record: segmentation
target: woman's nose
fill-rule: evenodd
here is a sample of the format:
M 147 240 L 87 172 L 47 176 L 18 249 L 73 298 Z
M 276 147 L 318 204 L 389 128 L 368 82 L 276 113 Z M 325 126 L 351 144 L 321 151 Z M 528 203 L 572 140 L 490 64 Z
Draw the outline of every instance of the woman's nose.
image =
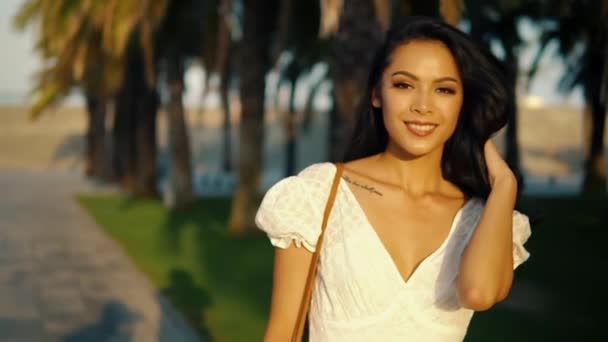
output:
M 411 104 L 410 109 L 410 111 L 419 113 L 420 114 L 425 114 L 431 111 L 431 105 L 429 102 L 430 100 L 427 95 L 423 94 L 418 94 L 415 99 Z

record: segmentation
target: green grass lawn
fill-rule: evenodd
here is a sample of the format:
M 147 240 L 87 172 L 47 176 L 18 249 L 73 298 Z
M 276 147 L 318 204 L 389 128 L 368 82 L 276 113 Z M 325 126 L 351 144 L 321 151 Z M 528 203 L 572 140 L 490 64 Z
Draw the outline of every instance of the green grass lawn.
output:
M 78 199 L 101 226 L 123 247 L 125 251 L 140 268 L 203 335 L 210 334 L 214 341 L 259 341 L 262 337 L 270 299 L 273 249 L 264 235 L 244 238 L 229 238 L 223 229 L 227 221 L 230 203 L 228 199 L 201 200 L 187 210 L 168 212 L 159 201 L 145 200 L 131 200 L 123 196 L 109 196 L 89 197 L 83 196 Z
M 79 197 L 80 202 L 106 231 L 116 240 L 139 267 L 203 335 L 209 334 L 215 341 L 261 341 L 269 307 L 272 275 L 272 248 L 265 235 L 231 238 L 224 232 L 229 213 L 230 199 L 202 199 L 189 209 L 171 212 L 166 210 L 159 201 L 133 200 L 123 196 L 111 196 Z M 597 199 L 573 198 L 525 198 L 523 208 L 543 215 L 542 223 L 534 227 L 532 236 L 526 245 L 532 257 L 516 270 L 516 281 L 534 284 L 551 298 L 551 306 L 541 312 L 518 310 L 499 305 L 489 311 L 476 313 L 470 326 L 466 341 L 547 341 L 568 340 L 608 341 L 600 326 L 600 317 L 606 317 L 604 309 L 608 302 L 606 292 L 608 263 L 608 201 L 604 198 Z

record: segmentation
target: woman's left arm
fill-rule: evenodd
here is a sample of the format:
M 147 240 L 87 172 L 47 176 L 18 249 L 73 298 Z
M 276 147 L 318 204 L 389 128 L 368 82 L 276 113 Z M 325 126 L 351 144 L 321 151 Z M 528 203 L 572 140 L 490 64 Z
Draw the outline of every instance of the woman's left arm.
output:
M 457 291 L 459 299 L 463 306 L 478 311 L 484 311 L 506 298 L 511 288 L 513 277 L 513 212 L 517 195 L 517 182 L 513 173 L 497 151 L 492 141 L 488 140 L 484 147 L 484 152 L 492 189 L 486 203 L 478 224 L 469 242 L 462 255 L 457 283 Z

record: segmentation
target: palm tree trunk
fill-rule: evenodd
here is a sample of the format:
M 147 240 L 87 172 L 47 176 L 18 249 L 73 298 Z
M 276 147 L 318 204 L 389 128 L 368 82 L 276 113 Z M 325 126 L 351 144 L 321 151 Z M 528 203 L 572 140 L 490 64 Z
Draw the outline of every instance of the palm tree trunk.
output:
M 606 172 L 603 148 L 604 146 L 604 130 L 606 118 L 606 105 L 600 99 L 599 90 L 596 94 L 592 95 L 588 103 L 584 118 L 585 128 L 586 134 L 585 134 L 587 146 L 586 151 L 586 157 L 584 165 L 584 169 L 583 192 L 587 194 L 606 194 Z
M 275 66 L 282 52 L 286 49 L 288 42 L 289 37 L 293 29 L 291 24 L 293 19 L 293 0 L 279 0 L 278 19 L 278 25 L 276 38 L 275 49 L 271 53 L 271 64 Z
M 604 131 L 606 120 L 606 113 L 608 100 L 608 59 L 608 25 L 605 21 L 590 30 L 591 41 L 586 61 L 589 72 L 584 84 L 587 102 L 587 108 L 584 114 L 585 136 L 586 143 L 584 169 L 583 192 L 587 194 L 598 194 L 603 195 L 607 192 L 606 170 L 604 156 Z M 603 1 L 601 10 L 604 20 L 608 14 L 608 1 Z
M 222 152 L 222 169 L 225 172 L 232 172 L 232 141 L 230 132 L 232 131 L 230 120 L 230 74 L 229 67 L 227 66 L 222 74 L 222 80 L 220 80 L 220 99 L 222 103 L 222 113 L 224 118 L 223 127 L 224 142 Z
M 239 64 L 241 109 L 239 155 L 239 175 L 232 205 L 232 210 L 229 225 L 230 234 L 242 235 L 250 231 L 256 231 L 254 222 L 254 218 L 261 199 L 259 195 L 263 160 L 262 150 L 264 141 L 263 129 L 265 90 L 265 77 L 270 64 L 270 55 L 268 49 L 275 19 L 277 6 L 262 0 L 244 0 L 244 33 L 239 52 Z
M 220 89 L 220 95 L 223 117 L 223 149 L 222 153 L 223 157 L 222 167 L 223 171 L 227 173 L 231 172 L 233 168 L 232 161 L 231 127 L 230 102 L 229 96 L 230 84 L 230 79 L 232 72 L 232 64 L 228 60 L 221 70 Z
M 105 122 L 107 110 L 107 105 L 106 98 L 101 96 L 94 96 L 89 94 L 86 98 L 88 119 L 88 123 L 86 137 L 87 146 L 86 147 L 86 158 L 85 175 L 103 180 L 108 180 L 109 178 L 106 144 L 106 131 Z
M 516 87 L 518 64 L 518 59 L 512 50 L 506 49 L 506 59 L 505 61 L 507 84 L 509 96 L 506 110 L 507 114 L 507 123 L 505 135 L 505 144 L 506 148 L 505 155 L 505 160 L 511 169 L 517 177 L 520 184 L 519 186 L 522 190 L 524 187 L 524 179 L 522 176 L 520 161 L 520 157 L 518 141 L 517 116 L 517 110 Z M 505 44 L 504 46 L 514 47 L 514 44 Z
M 134 45 L 129 48 L 125 70 L 125 74 L 122 86 L 117 95 L 113 134 L 113 140 L 114 174 L 124 190 L 134 195 L 148 197 L 157 195 L 156 186 L 156 116 L 158 105 L 158 100 L 154 89 L 150 89 L 146 81 L 142 55 L 139 46 Z
M 191 156 L 189 140 L 185 117 L 182 97 L 183 93 L 183 76 L 184 72 L 183 59 L 177 51 L 172 51 L 168 59 L 168 74 L 170 99 L 167 110 L 168 120 L 168 144 L 170 163 L 169 161 L 170 194 L 169 207 L 173 208 L 182 207 L 191 203 L 194 199 L 194 195 L 192 187 L 192 179 Z
M 115 105 L 115 110 L 113 132 L 112 154 L 113 158 L 113 173 L 116 181 L 120 184 L 122 189 L 129 193 L 133 193 L 135 186 L 135 167 L 134 163 L 135 149 L 135 145 L 133 140 L 135 127 L 135 117 L 132 104 L 135 100 L 132 87 L 128 84 L 131 83 L 128 75 L 131 71 L 126 67 L 126 72 L 125 79 L 122 86 L 117 95 Z
M 297 132 L 296 121 L 295 98 L 296 85 L 297 79 L 293 78 L 290 80 L 291 86 L 289 100 L 288 111 L 285 122 L 287 139 L 286 144 L 286 154 L 285 177 L 294 175 L 296 170 L 297 148 Z
M 215 61 L 220 77 L 220 85 L 219 90 L 223 116 L 223 142 L 222 153 L 223 159 L 222 164 L 222 168 L 225 173 L 229 173 L 233 170 L 232 159 L 231 128 L 229 90 L 230 92 L 230 81 L 233 69 L 233 65 L 231 57 L 234 50 L 229 28 L 228 24 L 229 16 L 232 11 L 232 0 L 221 0 L 220 5 L 218 24 L 217 43 L 217 48 Z
M 356 108 L 363 94 L 368 70 L 373 58 L 373 53 L 381 42 L 382 34 L 380 22 L 376 19 L 374 0 L 344 0 L 337 33 L 332 46 L 330 66 L 330 74 L 333 82 L 336 110 L 335 122 L 330 123 L 331 130 L 329 136 L 329 160 L 334 161 L 342 160 Z
M 134 193 L 139 196 L 146 197 L 157 197 L 158 193 L 156 183 L 156 164 L 157 156 L 156 133 L 156 123 L 158 108 L 158 96 L 155 90 L 146 87 L 139 99 L 136 108 L 136 126 L 135 130 L 136 156 L 136 173 Z

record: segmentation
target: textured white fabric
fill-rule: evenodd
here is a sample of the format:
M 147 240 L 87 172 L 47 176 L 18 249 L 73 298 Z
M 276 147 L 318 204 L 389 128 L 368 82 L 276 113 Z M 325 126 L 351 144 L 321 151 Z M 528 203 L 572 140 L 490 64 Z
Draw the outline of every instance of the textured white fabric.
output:
M 435 252 L 421 262 L 409 280 L 405 282 L 346 182 L 341 180 L 326 231 L 309 315 L 310 325 L 310 342 L 361 341 L 462 341 L 466 333 L 473 311 L 460 305 L 455 292 L 455 284 L 460 258 L 476 226 L 484 206 L 482 199 L 473 198 L 456 214 L 447 238 Z M 257 226 L 266 232 L 274 246 L 286 249 L 292 242 L 313 252 L 320 232 L 324 208 L 336 169 L 333 163 L 319 163 L 310 165 L 296 176 L 284 178 L 272 186 L 266 193 L 255 218 Z M 513 247 L 514 269 L 530 257 L 523 245 L 528 239 L 531 233 L 528 217 L 514 210 L 513 219 Z

